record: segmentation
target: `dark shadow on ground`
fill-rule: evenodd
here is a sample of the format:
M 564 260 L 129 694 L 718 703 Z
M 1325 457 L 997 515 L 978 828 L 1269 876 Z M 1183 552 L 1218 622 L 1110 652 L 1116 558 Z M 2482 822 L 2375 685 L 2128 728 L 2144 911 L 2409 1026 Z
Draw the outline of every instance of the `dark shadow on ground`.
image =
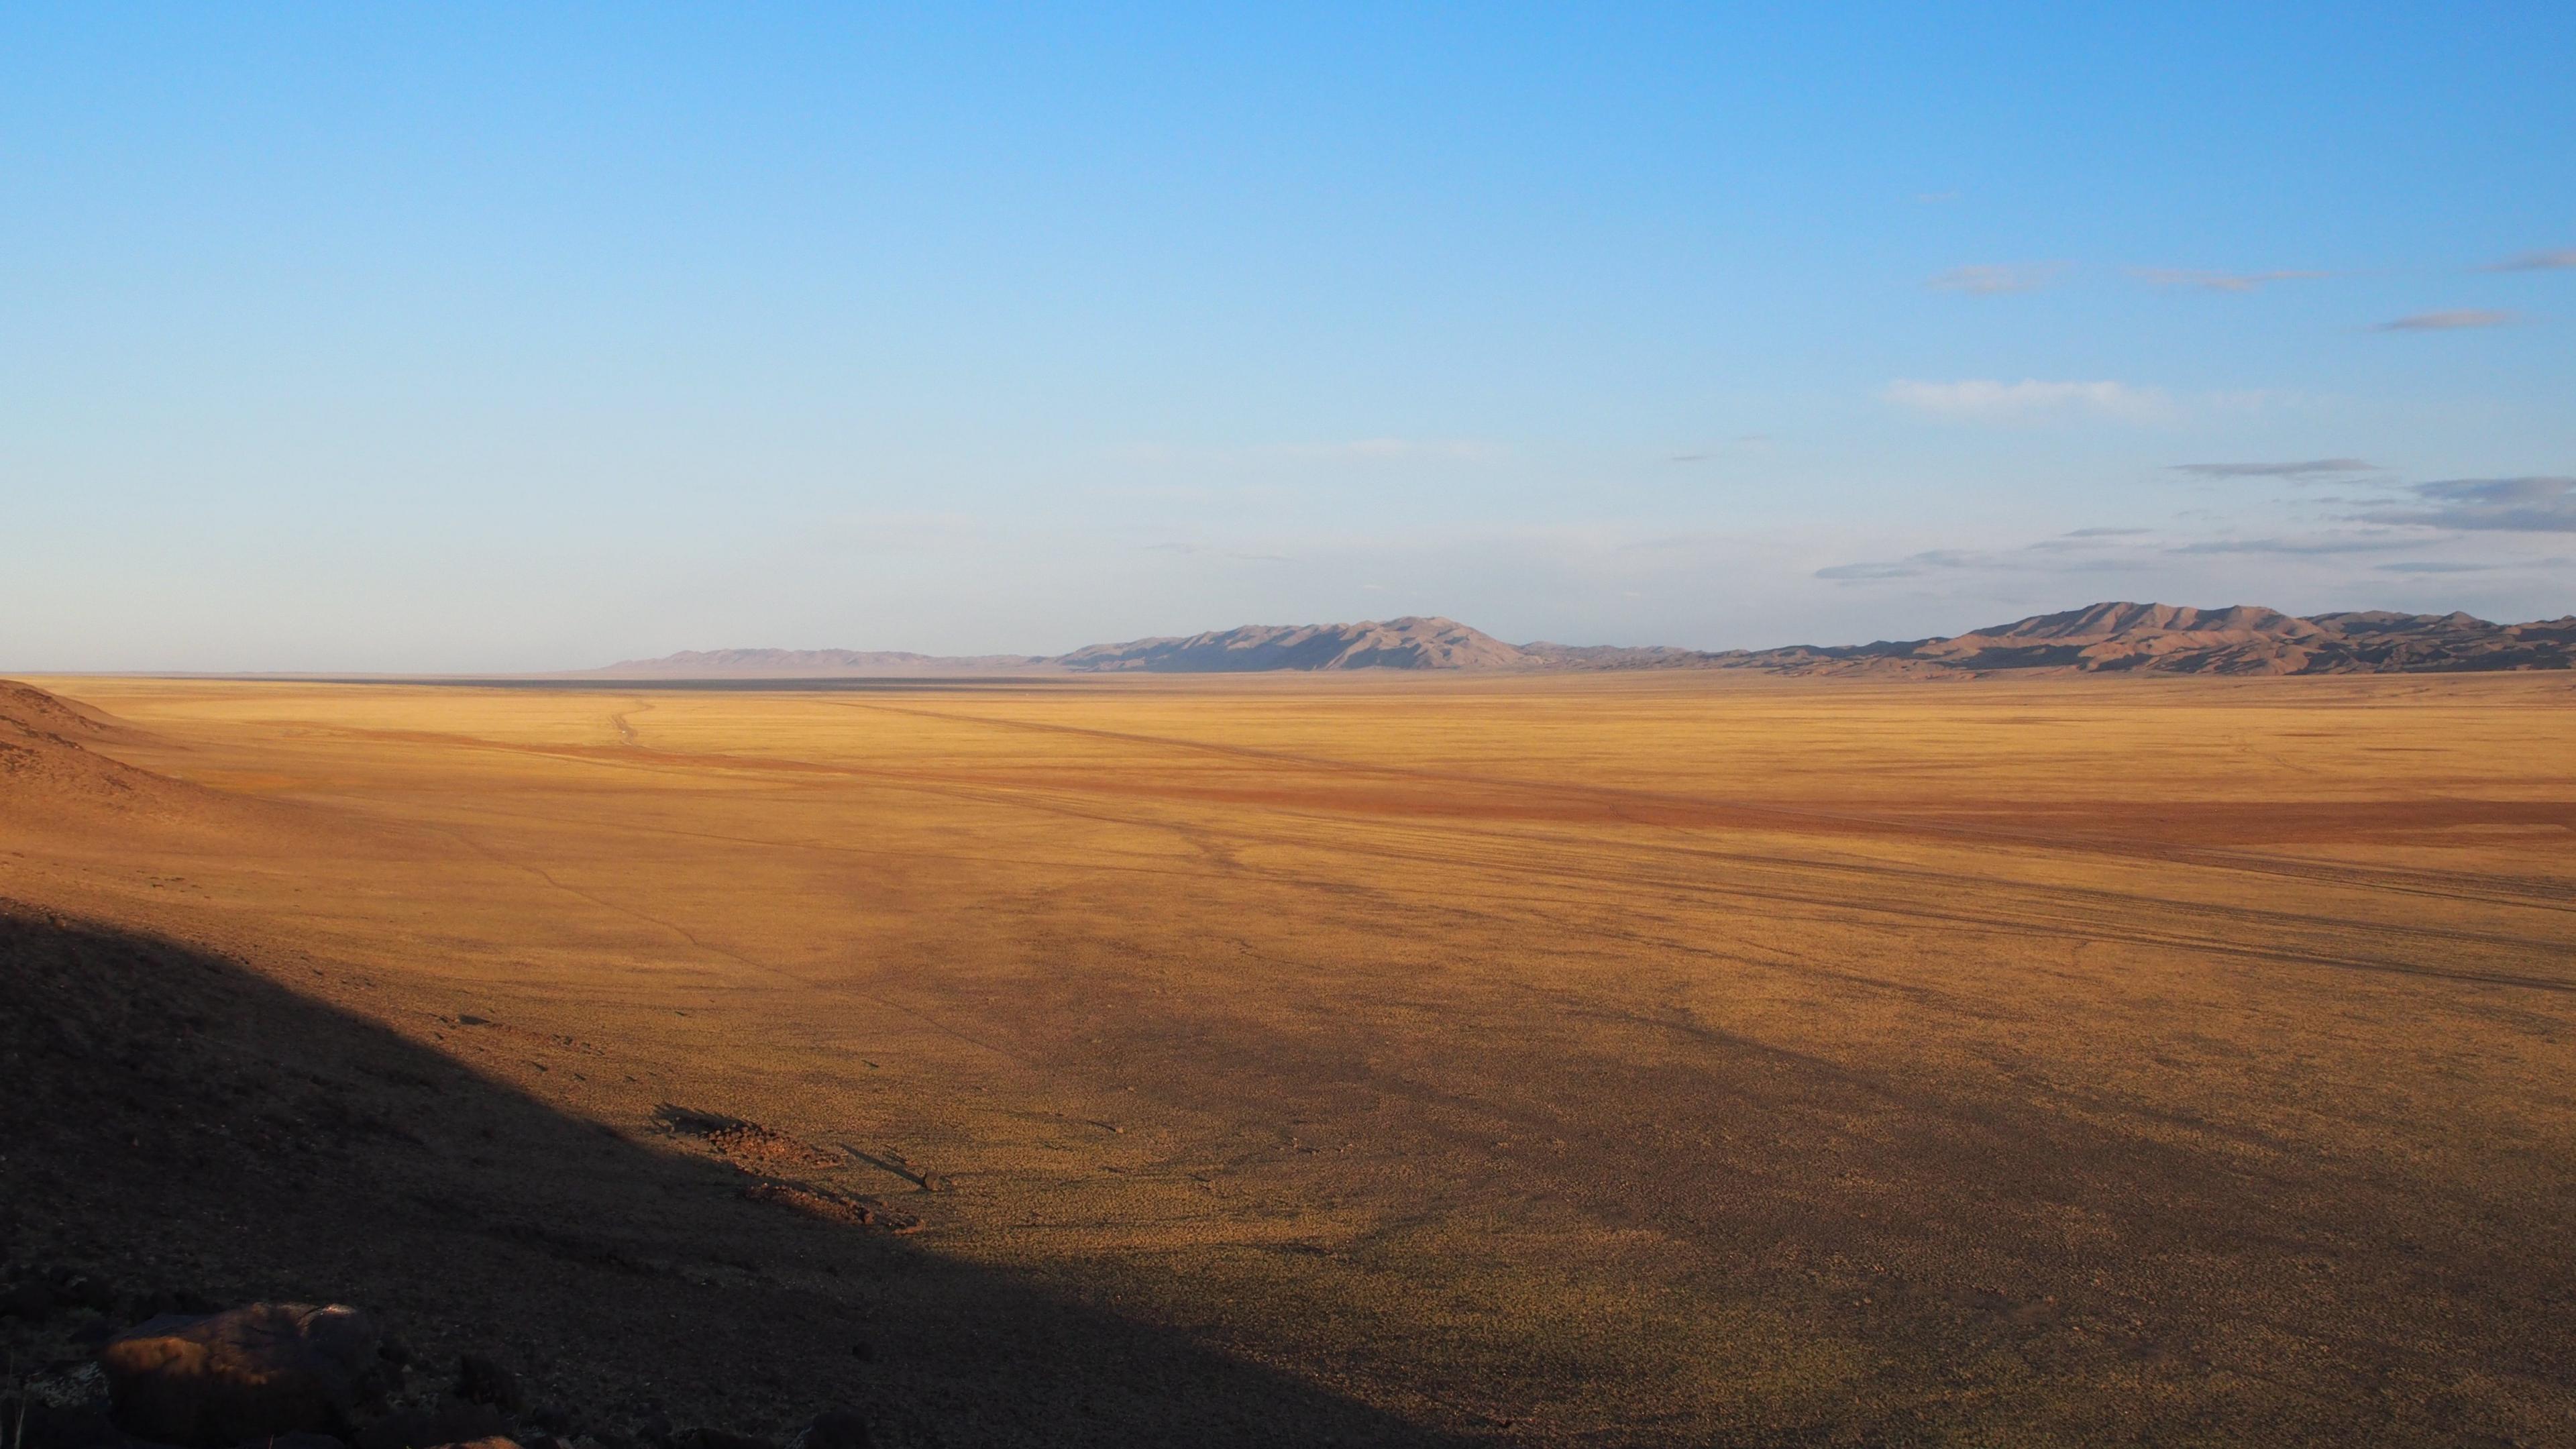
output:
M 1459 1442 L 1159 1328 L 1104 1314 L 878 1231 L 810 1219 L 742 1196 L 743 1175 L 564 1115 L 372 1023 L 297 995 L 240 964 L 165 941 L 86 925 L 0 902 L 0 1249 L 14 1264 L 86 1267 L 111 1289 L 98 1314 L 1 1325 L 19 1357 L 175 1303 L 273 1298 L 348 1301 L 374 1310 L 433 1367 L 468 1349 L 498 1354 L 531 1384 L 531 1400 L 563 1406 L 594 1431 L 626 1432 L 651 1417 L 775 1435 L 834 1402 L 866 1412 L 883 1444 L 1436 1444 Z

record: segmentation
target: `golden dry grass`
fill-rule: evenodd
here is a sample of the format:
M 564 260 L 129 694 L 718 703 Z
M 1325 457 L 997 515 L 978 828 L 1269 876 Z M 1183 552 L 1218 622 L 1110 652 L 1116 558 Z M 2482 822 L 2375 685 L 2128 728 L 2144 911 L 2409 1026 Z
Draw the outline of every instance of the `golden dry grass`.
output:
M 1962 1442 L 2564 1442 L 2575 1408 L 2576 1248 L 2576 693 L 2559 677 L 1808 683 L 1683 673 L 1619 677 L 1172 681 L 775 692 L 38 679 L 153 733 L 110 754 L 274 807 L 202 821 L 0 822 L 0 893 L 315 969 L 310 987 L 575 1113 L 638 1127 L 662 1104 L 755 1119 L 791 1139 L 864 1151 L 837 1188 L 901 1197 L 924 1247 L 1177 1330 L 1429 1427 L 1598 1443 L 1908 1436 Z

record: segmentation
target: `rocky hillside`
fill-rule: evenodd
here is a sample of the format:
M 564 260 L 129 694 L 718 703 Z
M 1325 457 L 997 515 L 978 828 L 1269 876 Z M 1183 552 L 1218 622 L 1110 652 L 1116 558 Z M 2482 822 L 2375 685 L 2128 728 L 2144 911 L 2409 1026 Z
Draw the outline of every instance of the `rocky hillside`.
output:
M 2028 618 L 1951 637 L 1842 647 L 1800 647 L 1727 655 L 1721 665 L 1794 674 L 1874 674 L 1900 676 L 2018 672 L 2274 675 L 2563 669 L 2576 665 L 2576 617 L 2503 626 L 2457 612 L 2440 616 L 2351 611 L 2302 618 L 2255 606 L 2210 609 L 2118 602 Z
M 104 806 L 120 810 L 153 809 L 196 803 L 206 794 L 178 781 L 139 770 L 99 752 L 97 747 L 140 738 L 137 732 L 95 712 L 18 681 L 0 680 L 0 799 L 21 815 L 58 815 L 62 810 Z

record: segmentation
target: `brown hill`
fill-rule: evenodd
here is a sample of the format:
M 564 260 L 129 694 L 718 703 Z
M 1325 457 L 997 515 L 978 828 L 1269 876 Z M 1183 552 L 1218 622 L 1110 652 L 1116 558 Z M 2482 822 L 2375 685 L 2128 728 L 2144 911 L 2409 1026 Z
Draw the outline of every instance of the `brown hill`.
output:
M 2203 609 L 2157 604 L 2114 602 L 2029 618 L 1952 637 L 1841 647 L 1805 646 L 1728 655 L 1721 666 L 1794 674 L 1977 675 L 2008 671 L 2185 673 L 2247 675 L 2566 669 L 2576 665 L 2576 617 L 2501 626 L 2458 611 L 2444 616 L 2352 611 L 2302 618 L 2255 606 Z
M 145 735 L 105 715 L 17 681 L 0 680 L 0 796 L 16 811 L 31 811 L 78 802 L 124 807 L 166 802 L 194 791 L 192 786 L 134 767 L 97 752 L 95 745 L 143 740 Z

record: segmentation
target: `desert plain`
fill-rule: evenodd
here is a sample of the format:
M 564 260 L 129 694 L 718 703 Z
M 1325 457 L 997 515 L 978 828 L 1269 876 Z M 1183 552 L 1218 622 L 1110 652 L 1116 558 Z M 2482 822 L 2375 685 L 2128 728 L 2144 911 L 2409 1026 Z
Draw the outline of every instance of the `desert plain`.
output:
M 258 993 L 282 1053 L 307 1043 L 372 1102 L 335 1147 L 313 1107 L 270 1113 L 316 1165 L 231 1208 L 225 1155 L 119 1127 L 82 1150 L 176 1202 L 150 1251 L 247 1293 L 372 1291 L 391 1315 L 479 1322 L 543 1384 L 571 1331 L 613 1347 L 561 1389 L 615 1415 L 728 1399 L 752 1422 L 828 1375 L 892 1443 L 2576 1443 L 2576 691 L 2565 675 L 1875 681 L 1648 674 L 846 682 L 833 686 L 30 679 L 115 722 L 86 749 L 180 785 L 148 799 L 0 793 L 0 888 L 21 953 L 196 961 Z M 54 1215 L 22 1197 L 22 1235 L 102 1253 L 114 1204 Z

